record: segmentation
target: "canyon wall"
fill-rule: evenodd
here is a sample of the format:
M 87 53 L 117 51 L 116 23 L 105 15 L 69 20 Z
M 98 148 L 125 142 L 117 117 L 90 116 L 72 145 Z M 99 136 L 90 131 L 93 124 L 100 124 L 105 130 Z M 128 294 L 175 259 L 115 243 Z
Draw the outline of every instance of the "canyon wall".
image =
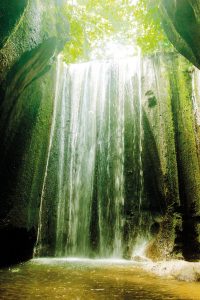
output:
M 1 241 L 0 258 L 0 265 L 14 263 L 31 257 L 36 239 L 37 223 L 41 186 L 44 174 L 46 152 L 47 152 L 54 97 L 55 67 L 55 62 L 58 52 L 62 49 L 68 34 L 68 25 L 60 13 L 59 6 L 59 1 L 40 1 L 36 0 L 26 1 L 16 1 L 2 1 L 0 5 L 1 16 L 0 21 L 0 94 L 0 154 L 1 158 L 0 165 L 0 237 Z

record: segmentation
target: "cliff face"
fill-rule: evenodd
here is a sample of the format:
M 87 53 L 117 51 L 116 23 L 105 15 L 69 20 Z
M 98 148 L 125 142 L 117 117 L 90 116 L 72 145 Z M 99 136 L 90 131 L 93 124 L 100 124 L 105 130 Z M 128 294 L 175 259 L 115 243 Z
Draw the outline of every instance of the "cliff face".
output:
M 3 1 L 0 5 L 1 22 L 0 27 L 0 113 L 0 154 L 1 158 L 0 167 L 0 202 L 1 207 L 0 220 L 0 238 L 1 242 L 0 265 L 14 263 L 31 257 L 36 237 L 38 210 L 40 198 L 41 184 L 43 179 L 45 167 L 45 158 L 47 154 L 49 130 L 51 121 L 54 93 L 55 71 L 54 62 L 56 55 L 61 49 L 65 42 L 69 26 L 59 13 L 59 1 L 50 0 L 46 1 L 33 0 L 29 1 L 23 0 L 19 1 Z
M 1 17 L 0 22 L 1 22 L 0 37 L 0 43 L 1 49 L 5 42 L 16 23 L 20 18 L 20 17 L 27 5 L 28 1 L 26 0 L 22 0 L 17 2 L 13 0 L 12 0 L 8 2 L 10 3 L 9 4 L 4 1 L 0 4 Z M 5 25 L 6 23 L 6 27 Z
M 144 181 L 147 198 L 150 198 L 151 211 L 153 207 L 158 217 L 159 215 L 159 221 L 155 221 L 159 229 L 158 233 L 149 248 L 149 255 L 155 258 L 164 258 L 176 255 L 182 255 L 187 259 L 194 259 L 199 258 L 200 252 L 199 236 L 200 196 L 200 167 L 199 160 L 200 156 L 199 147 L 199 89 L 198 85 L 199 71 L 191 69 L 190 64 L 183 58 L 179 55 L 173 54 L 153 57 L 144 64 L 145 70 L 144 74 L 149 74 L 143 84 L 143 104 L 144 140 L 143 151 Z
M 200 194 L 199 187 L 200 183 L 199 172 L 199 164 L 200 150 L 199 145 L 200 133 L 199 110 L 200 106 L 199 97 L 199 71 L 192 66 L 181 74 L 180 69 L 181 65 L 172 60 L 168 62 L 172 69 L 171 74 L 170 84 L 173 88 L 172 99 L 173 118 L 174 123 L 179 183 L 179 189 L 181 205 L 181 211 L 183 215 L 183 231 L 185 231 L 183 238 L 185 245 L 184 252 L 186 257 L 190 256 L 191 248 L 191 240 L 196 241 L 193 247 L 194 251 L 193 255 L 200 252 L 199 247 L 200 227 L 199 223 L 200 211 Z M 196 0 L 183 0 L 179 1 L 171 0 L 162 0 L 160 7 L 164 29 L 169 39 L 179 52 L 189 60 L 194 65 L 199 69 L 200 65 L 200 3 Z
M 7 88 L 9 84 L 9 78 L 14 76 L 14 74 L 26 64 L 28 63 L 30 58 L 29 68 L 26 73 L 29 73 L 29 79 L 25 83 L 25 74 L 19 74 L 18 80 L 23 78 L 23 83 L 25 86 L 46 69 L 51 59 L 55 53 L 56 49 L 61 49 L 66 38 L 68 25 L 60 13 L 59 6 L 56 0 L 44 1 L 32 0 L 30 1 L 10 1 L 6 4 L 4 3 L 0 4 L 1 14 L 1 23 L 0 25 L 3 29 L 0 36 L 0 44 L 2 47 L 0 51 L 0 81 Z
M 169 39 L 179 52 L 183 55 L 197 67 L 200 68 L 200 50 L 199 52 L 200 44 L 200 4 L 198 0 L 182 0 L 178 1 L 172 0 L 161 0 L 161 4 L 160 7 L 162 15 L 163 22 L 163 26 L 167 35 Z

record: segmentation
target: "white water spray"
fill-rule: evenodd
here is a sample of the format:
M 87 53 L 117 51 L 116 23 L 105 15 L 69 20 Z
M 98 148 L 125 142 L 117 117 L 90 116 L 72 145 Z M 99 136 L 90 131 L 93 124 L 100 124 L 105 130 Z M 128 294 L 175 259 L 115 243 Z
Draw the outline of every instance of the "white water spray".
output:
M 128 197 L 135 201 L 136 213 L 140 213 L 142 201 L 143 178 L 142 167 L 142 140 L 141 136 L 142 128 L 141 73 L 140 55 L 132 58 L 103 61 L 96 61 L 68 66 L 58 61 L 56 90 L 54 108 L 48 153 L 40 206 L 38 234 L 36 251 L 40 255 L 44 255 L 43 249 L 49 248 L 49 240 L 44 237 L 49 235 L 48 229 L 53 227 L 56 233 L 51 233 L 54 237 L 54 255 L 58 257 L 68 256 L 85 257 L 122 257 L 125 251 L 124 244 L 129 242 L 126 236 L 126 223 L 135 221 L 130 219 L 130 206 Z M 129 185 L 135 186 L 135 193 L 128 196 L 124 188 Z M 51 182 L 54 177 L 54 192 L 49 193 L 47 183 Z M 55 174 L 52 174 L 52 163 L 56 166 Z M 131 138 L 131 144 L 127 146 L 126 140 Z M 125 167 L 128 163 L 130 171 L 126 172 Z M 44 218 L 48 225 L 43 227 Z M 130 135 L 128 128 L 132 129 Z M 52 207 L 57 209 L 52 212 Z

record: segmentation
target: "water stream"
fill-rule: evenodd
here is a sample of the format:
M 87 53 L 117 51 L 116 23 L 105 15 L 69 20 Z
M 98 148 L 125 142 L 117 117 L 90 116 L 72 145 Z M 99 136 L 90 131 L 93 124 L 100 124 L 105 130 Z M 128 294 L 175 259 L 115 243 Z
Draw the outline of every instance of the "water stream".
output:
M 54 108 L 47 161 L 41 201 L 36 252 L 38 256 L 52 255 L 58 257 L 66 256 L 99 257 L 117 257 L 130 256 L 134 245 L 138 239 L 143 240 L 146 234 L 142 227 L 143 172 L 142 167 L 142 141 L 141 64 L 140 55 L 132 58 L 116 60 L 95 61 L 79 64 L 65 65 L 59 57 L 57 72 L 57 78 Z M 145 221 L 147 228 L 151 220 Z

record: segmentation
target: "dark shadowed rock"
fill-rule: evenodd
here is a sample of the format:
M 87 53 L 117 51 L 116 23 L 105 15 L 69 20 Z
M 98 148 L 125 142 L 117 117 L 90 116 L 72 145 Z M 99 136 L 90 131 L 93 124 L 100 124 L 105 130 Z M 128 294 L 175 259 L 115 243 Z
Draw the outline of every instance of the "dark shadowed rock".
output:
M 163 25 L 165 31 L 169 39 L 179 52 L 183 55 L 197 67 L 200 68 L 200 14 L 200 5 L 198 0 L 180 0 L 176 1 L 172 0 L 162 0 L 160 8 L 162 13 Z
M 0 265 L 8 265 L 32 258 L 36 238 L 38 215 L 45 165 L 45 159 L 47 154 L 49 135 L 52 113 L 54 94 L 55 60 L 57 55 L 66 41 L 68 33 L 68 24 L 58 8 L 62 1 L 51 0 L 31 1 L 22 0 L 16 1 L 1 1 L 0 8 L 0 130 L 0 204 L 1 208 L 0 215 Z

